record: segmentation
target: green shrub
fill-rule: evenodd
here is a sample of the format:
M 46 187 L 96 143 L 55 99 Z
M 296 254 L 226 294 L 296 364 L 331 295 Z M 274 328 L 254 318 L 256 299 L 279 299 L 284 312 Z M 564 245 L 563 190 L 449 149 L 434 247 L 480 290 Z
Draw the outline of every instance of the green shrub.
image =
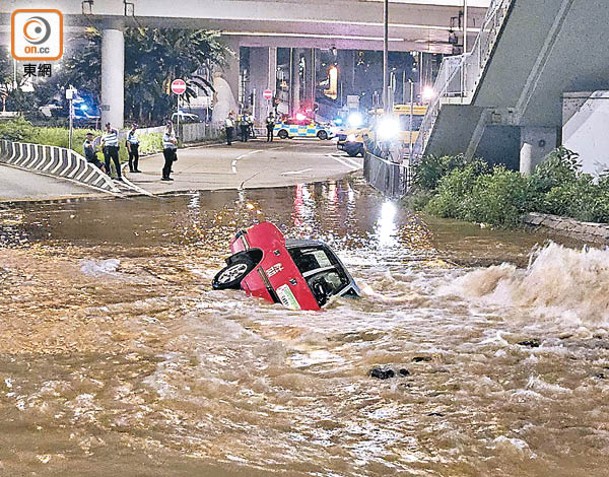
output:
M 415 166 L 414 173 L 413 184 L 417 190 L 431 191 L 436 189 L 441 178 L 445 176 L 455 169 L 464 167 L 465 163 L 465 159 L 463 155 L 451 156 L 443 156 L 439 157 L 432 155 L 423 157 L 420 163 Z
M 578 177 L 581 166 L 578 161 L 578 154 L 562 146 L 549 154 L 544 161 L 537 165 L 531 177 L 531 185 L 538 193 L 546 193 L 554 187 L 562 184 L 574 182 Z
M 513 226 L 519 223 L 524 212 L 530 211 L 531 199 L 531 191 L 529 180 L 518 172 L 508 171 L 502 165 L 494 168 L 492 173 L 479 176 L 474 184 L 469 200 L 463 200 L 465 213 L 462 218 L 471 221 L 503 226 Z
M 606 181 L 601 181 L 597 184 L 593 183 L 593 177 L 587 174 L 582 174 L 573 182 L 568 182 L 557 186 L 550 190 L 545 196 L 543 212 L 558 215 L 572 217 L 579 220 L 604 223 L 609 221 L 609 186 Z
M 140 143 L 139 150 L 140 154 L 149 154 L 158 152 L 162 151 L 162 133 L 148 133 L 139 135 Z
M 20 116 L 19 118 L 12 120 L 0 121 L 0 139 L 15 141 L 24 141 L 26 137 L 29 137 L 32 133 L 33 125 Z
M 26 120 L 21 117 L 14 120 L 0 121 L 0 139 L 38 144 L 42 144 L 67 148 L 69 144 L 69 129 L 60 127 L 36 127 Z M 148 154 L 162 151 L 162 133 L 148 133 L 140 135 L 140 154 Z M 82 155 L 84 151 L 82 147 L 87 132 L 93 132 L 95 136 L 100 136 L 103 132 L 98 130 L 83 128 L 73 128 L 73 150 Z M 122 162 L 126 162 L 128 155 L 124 140 L 119 140 L 119 156 Z
M 440 179 L 436 190 L 437 194 L 427 203 L 425 210 L 430 213 L 441 217 L 454 218 L 462 218 L 465 214 L 465 203 L 469 198 L 474 185 L 478 176 L 480 175 L 479 163 L 478 161 L 461 168 L 453 169 L 450 173 Z

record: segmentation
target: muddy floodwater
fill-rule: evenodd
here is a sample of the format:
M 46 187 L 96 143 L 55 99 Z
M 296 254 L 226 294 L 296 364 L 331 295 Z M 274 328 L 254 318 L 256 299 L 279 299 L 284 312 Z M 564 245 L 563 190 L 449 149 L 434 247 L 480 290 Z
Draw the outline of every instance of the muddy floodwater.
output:
M 609 461 L 609 251 L 526 232 L 508 232 L 417 216 L 381 197 L 356 179 L 273 190 L 198 192 L 160 198 L 100 200 L 0 206 L 0 475 L 89 476 L 473 476 L 608 476 Z M 275 222 L 288 237 L 323 239 L 333 246 L 364 292 L 363 299 L 334 301 L 322 312 L 297 312 L 250 298 L 240 291 L 211 291 L 210 281 L 227 256 L 230 237 L 241 228 L 264 219 Z M 395 369 L 395 377 L 383 380 L 369 376 L 372 368 Z

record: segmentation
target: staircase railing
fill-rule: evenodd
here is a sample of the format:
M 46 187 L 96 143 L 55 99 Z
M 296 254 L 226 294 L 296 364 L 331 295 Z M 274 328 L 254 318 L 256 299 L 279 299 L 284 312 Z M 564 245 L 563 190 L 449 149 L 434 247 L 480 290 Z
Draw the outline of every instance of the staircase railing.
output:
M 413 149 L 413 158 L 418 161 L 424 153 L 437 119 L 443 102 L 448 98 L 461 98 L 460 104 L 469 104 L 481 78 L 510 7 L 514 0 L 493 0 L 489 6 L 484 22 L 470 52 L 461 55 L 444 58 L 433 87 L 435 96 L 429 105 L 418 136 Z

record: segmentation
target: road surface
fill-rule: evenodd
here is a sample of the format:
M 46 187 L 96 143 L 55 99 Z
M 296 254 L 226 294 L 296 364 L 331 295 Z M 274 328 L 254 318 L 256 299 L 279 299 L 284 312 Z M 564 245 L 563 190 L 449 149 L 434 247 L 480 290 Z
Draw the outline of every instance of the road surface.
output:
M 94 190 L 66 180 L 42 175 L 2 164 L 0 164 L 0 202 L 15 201 L 44 200 L 79 197 L 95 195 L 101 194 Z
M 234 142 L 232 146 L 218 145 L 180 149 L 178 153 L 178 161 L 174 163 L 172 178 L 173 182 L 160 182 L 164 160 L 162 153 L 141 159 L 139 168 L 143 174 L 126 174 L 133 183 L 153 193 L 190 190 L 246 189 L 289 186 L 301 183 L 317 182 L 340 177 L 360 169 L 363 161 L 360 157 L 350 158 L 343 152 L 337 150 L 335 142 L 315 139 L 286 139 L 267 143 L 262 140 L 249 141 L 246 143 Z

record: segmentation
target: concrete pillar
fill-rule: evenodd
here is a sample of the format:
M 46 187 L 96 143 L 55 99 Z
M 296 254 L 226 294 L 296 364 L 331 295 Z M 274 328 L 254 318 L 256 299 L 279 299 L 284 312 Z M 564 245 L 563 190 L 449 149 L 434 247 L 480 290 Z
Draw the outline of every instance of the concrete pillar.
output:
M 341 50 L 338 52 L 339 64 L 339 82 L 342 84 L 343 102 L 346 102 L 346 96 L 349 94 L 354 94 L 355 56 L 356 51 L 352 50 Z
M 525 175 L 530 175 L 538 164 L 553 150 L 557 147 L 558 135 L 558 128 L 546 127 L 525 126 L 521 128 L 520 155 L 520 172 Z
M 102 126 L 108 122 L 117 128 L 122 128 L 124 124 L 124 71 L 125 67 L 124 34 L 121 28 L 115 27 L 109 27 L 102 30 L 102 35 L 101 94 Z
M 250 91 L 255 91 L 255 118 L 257 121 L 264 122 L 264 120 L 272 108 L 272 100 L 268 101 L 263 98 L 263 90 L 270 89 L 274 94 L 276 87 L 277 47 L 250 47 Z
M 301 53 L 300 49 L 293 48 L 291 51 L 292 58 L 291 65 L 292 66 L 290 74 L 290 96 L 291 98 L 290 113 L 293 117 L 300 109 L 300 86 L 299 63 Z
M 316 51 L 314 48 L 309 50 L 307 65 L 307 101 L 313 109 L 315 103 L 316 97 L 316 70 L 317 66 L 316 61 Z

